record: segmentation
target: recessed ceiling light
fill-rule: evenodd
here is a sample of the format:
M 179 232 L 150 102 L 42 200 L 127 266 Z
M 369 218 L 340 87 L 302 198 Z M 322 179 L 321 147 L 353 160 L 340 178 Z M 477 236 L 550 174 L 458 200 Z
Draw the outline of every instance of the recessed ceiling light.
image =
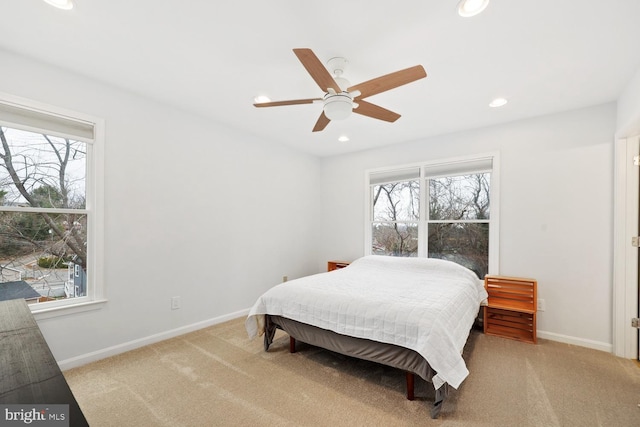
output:
M 338 138 L 339 143 L 340 142 L 348 142 L 350 139 L 345 135 L 343 135 Z
M 271 99 L 268 97 L 264 95 L 259 95 L 254 98 L 254 102 L 257 104 L 271 102 Z
M 504 98 L 496 98 L 492 100 L 489 105 L 491 107 L 500 107 L 505 105 L 508 101 Z
M 65 10 L 70 10 L 74 7 L 72 0 L 43 0 L 47 3 L 57 8 Z
M 461 0 L 458 4 L 457 10 L 459 15 L 463 17 L 471 17 L 476 15 L 480 13 L 488 6 L 489 0 Z

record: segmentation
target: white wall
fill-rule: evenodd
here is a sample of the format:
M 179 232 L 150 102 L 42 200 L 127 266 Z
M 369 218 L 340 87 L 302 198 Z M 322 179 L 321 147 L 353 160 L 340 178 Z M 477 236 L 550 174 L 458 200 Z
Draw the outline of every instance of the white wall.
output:
M 337 259 L 351 260 L 363 255 L 364 229 L 364 174 L 365 169 L 447 158 L 499 150 L 501 158 L 500 274 L 537 278 L 539 286 L 539 297 L 546 300 L 546 312 L 539 312 L 538 327 L 540 336 L 610 351 L 612 339 L 612 231 L 613 141 L 616 125 L 616 107 L 614 103 L 465 132 L 451 134 L 323 160 L 322 164 L 323 236 L 320 260 Z
M 264 290 L 278 283 L 285 274 L 292 278 L 316 272 L 319 211 L 320 163 L 318 159 L 255 138 L 195 116 L 0 50 L 0 91 L 103 118 L 106 122 L 105 167 L 105 278 L 108 303 L 100 310 L 43 320 L 39 324 L 57 360 L 71 360 L 93 352 L 96 358 L 133 346 L 150 337 L 161 338 L 171 331 L 246 310 Z M 181 296 L 182 310 L 170 310 L 171 296 Z

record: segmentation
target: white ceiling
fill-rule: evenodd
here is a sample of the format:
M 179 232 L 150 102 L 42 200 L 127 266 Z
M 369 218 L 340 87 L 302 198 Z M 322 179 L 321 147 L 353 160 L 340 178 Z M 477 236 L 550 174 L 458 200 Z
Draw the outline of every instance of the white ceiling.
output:
M 295 0 L 247 1 L 188 0 L 74 0 L 75 8 L 69 12 L 56 9 L 39 0 L 3 0 L 0 9 L 0 48 L 44 61 L 260 136 L 267 143 L 280 142 L 315 155 L 326 156 L 433 136 L 614 101 L 640 66 L 640 0 L 493 0 L 481 15 L 464 19 L 456 14 L 457 0 L 328 0 L 313 2 Z M 323 132 L 311 132 L 322 108 L 317 104 L 255 109 L 252 105 L 254 96 L 265 94 L 276 100 L 322 97 L 322 93 L 291 50 L 310 47 L 323 62 L 335 56 L 345 56 L 350 64 L 344 76 L 354 84 L 421 63 L 429 77 L 366 99 L 403 116 L 393 124 L 354 114 L 344 121 L 331 122 Z M 496 96 L 506 97 L 510 102 L 503 108 L 491 109 L 487 104 Z M 347 143 L 336 141 L 342 133 L 350 137 Z

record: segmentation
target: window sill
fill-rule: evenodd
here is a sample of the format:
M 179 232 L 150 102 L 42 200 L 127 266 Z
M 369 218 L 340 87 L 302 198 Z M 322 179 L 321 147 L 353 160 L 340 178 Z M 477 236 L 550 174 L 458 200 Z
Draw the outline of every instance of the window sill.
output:
M 67 315 L 79 313 L 101 309 L 106 304 L 107 300 L 105 299 L 99 299 L 85 302 L 66 305 L 62 305 L 51 307 L 41 308 L 31 307 L 32 313 L 36 321 Z

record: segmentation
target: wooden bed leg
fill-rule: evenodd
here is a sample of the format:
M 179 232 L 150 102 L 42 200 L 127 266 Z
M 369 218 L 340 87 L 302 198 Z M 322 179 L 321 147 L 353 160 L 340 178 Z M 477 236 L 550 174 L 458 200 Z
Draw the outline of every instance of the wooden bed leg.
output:
M 406 377 L 407 395 L 407 399 L 411 401 L 415 400 L 414 399 L 414 384 L 415 376 L 414 374 L 410 372 L 406 372 Z
M 294 338 L 290 336 L 290 340 L 289 347 L 290 353 L 294 353 L 296 352 L 295 345 L 295 338 Z

